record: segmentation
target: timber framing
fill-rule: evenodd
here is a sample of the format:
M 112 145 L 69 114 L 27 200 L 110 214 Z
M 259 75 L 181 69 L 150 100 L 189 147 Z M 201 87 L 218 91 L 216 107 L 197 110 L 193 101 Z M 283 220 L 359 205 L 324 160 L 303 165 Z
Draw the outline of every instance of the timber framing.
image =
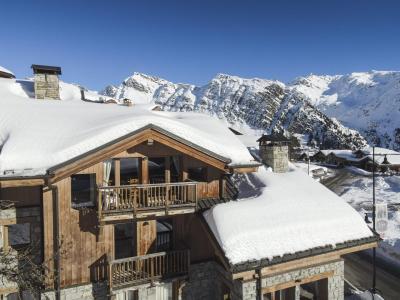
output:
M 227 171 L 229 170 L 228 164 L 232 161 L 231 160 L 192 143 L 173 134 L 157 126 L 150 124 L 101 146 L 96 148 L 56 166 L 49 168 L 48 173 L 50 175 L 49 182 L 52 183 L 88 167 L 109 157 L 116 155 L 125 150 L 151 139 L 156 141 L 164 145 L 175 148 L 183 153 L 213 166 L 220 170 Z
M 45 183 L 45 178 L 46 177 L 43 176 L 39 177 L 9 177 L 1 178 L 0 176 L 0 188 L 18 187 L 27 186 L 37 186 L 44 185 Z
M 257 270 L 261 269 L 261 276 L 269 276 L 273 274 L 280 273 L 320 263 L 325 263 L 339 259 L 343 255 L 373 248 L 378 246 L 379 237 L 375 236 L 374 237 L 362 239 L 336 245 L 336 248 L 331 247 L 323 247 L 311 249 L 310 250 L 282 256 L 283 257 L 275 257 L 271 260 L 266 259 L 260 261 L 246 262 L 239 264 L 231 265 L 231 270 L 233 274 L 233 279 L 251 280 L 257 276 Z

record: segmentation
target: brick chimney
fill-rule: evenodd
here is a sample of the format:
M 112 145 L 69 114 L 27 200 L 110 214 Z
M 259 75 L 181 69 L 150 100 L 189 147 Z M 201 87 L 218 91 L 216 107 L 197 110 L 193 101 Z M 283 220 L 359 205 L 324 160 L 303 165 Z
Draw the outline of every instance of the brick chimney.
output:
M 55 66 L 35 65 L 30 66 L 32 67 L 34 74 L 34 83 L 35 99 L 53 99 L 58 100 L 60 99 L 59 88 L 59 80 L 58 76 L 61 75 L 61 68 Z
M 279 173 L 283 173 L 288 171 L 289 151 L 288 147 L 290 140 L 281 134 L 274 134 L 272 135 L 264 135 L 258 139 L 259 145 L 260 156 L 263 162 L 272 168 L 274 172 Z

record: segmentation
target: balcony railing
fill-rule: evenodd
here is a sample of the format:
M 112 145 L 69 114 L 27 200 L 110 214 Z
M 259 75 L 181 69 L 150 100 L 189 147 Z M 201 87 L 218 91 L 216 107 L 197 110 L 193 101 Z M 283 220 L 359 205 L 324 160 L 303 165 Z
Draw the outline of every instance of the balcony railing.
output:
M 141 256 L 111 261 L 109 265 L 109 280 L 110 288 L 115 290 L 116 289 L 158 280 L 177 277 L 186 276 L 188 273 L 190 262 L 190 255 L 189 250 L 175 250 L 177 251 L 162 252 Z
M 167 214 L 169 209 L 174 209 L 182 207 L 188 207 L 197 208 L 197 183 L 193 182 L 183 182 L 181 183 L 144 184 L 140 184 L 121 186 L 115 186 L 99 187 L 99 191 L 98 210 L 100 218 L 107 215 L 128 213 L 132 213 L 135 215 L 140 212 L 151 210 L 165 210 Z

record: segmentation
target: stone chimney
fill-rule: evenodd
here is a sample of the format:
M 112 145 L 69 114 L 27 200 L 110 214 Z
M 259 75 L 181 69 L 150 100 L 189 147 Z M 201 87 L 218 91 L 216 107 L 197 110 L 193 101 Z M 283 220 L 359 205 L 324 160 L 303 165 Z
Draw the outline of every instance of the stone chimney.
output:
M 259 145 L 260 156 L 263 162 L 272 168 L 274 172 L 279 173 L 283 173 L 288 171 L 289 151 L 288 147 L 290 140 L 281 134 L 274 134 L 272 135 L 264 135 L 258 139 Z
M 34 83 L 35 99 L 53 99 L 60 100 L 59 85 L 59 80 L 58 76 L 61 75 L 61 67 L 52 66 L 36 65 L 31 65 L 34 73 Z

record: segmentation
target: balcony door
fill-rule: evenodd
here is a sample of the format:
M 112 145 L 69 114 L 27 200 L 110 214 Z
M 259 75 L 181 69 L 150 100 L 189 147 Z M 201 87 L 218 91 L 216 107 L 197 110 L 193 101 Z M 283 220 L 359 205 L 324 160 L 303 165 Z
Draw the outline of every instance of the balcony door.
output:
M 126 158 L 119 158 L 108 160 L 104 162 L 104 174 L 103 174 L 105 186 L 116 186 L 137 184 L 140 183 L 140 168 L 141 158 L 135 157 L 128 157 Z
M 171 182 L 179 182 L 180 176 L 180 158 L 177 154 L 176 156 L 158 157 L 148 157 L 148 168 L 149 184 L 155 184 Z
M 121 158 L 120 161 L 120 185 L 127 185 L 138 184 L 140 179 L 140 170 L 139 166 L 140 160 L 141 159 L 133 157 L 131 158 Z
M 136 256 L 136 224 L 131 222 L 127 223 L 118 224 L 114 225 L 114 251 L 115 259 L 120 259 L 125 258 L 132 257 Z

